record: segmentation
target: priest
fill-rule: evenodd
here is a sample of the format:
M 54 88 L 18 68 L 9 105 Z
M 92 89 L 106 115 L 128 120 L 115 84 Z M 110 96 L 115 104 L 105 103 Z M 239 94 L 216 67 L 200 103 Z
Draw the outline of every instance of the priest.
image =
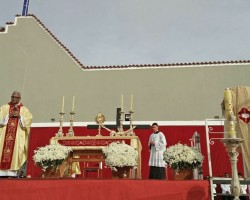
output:
M 166 165 L 164 160 L 163 159 L 163 154 L 166 149 L 166 145 L 167 145 L 166 139 L 163 133 L 158 130 L 158 125 L 157 123 L 153 123 L 152 126 L 154 132 L 151 135 L 149 139 L 149 143 L 148 143 L 150 151 L 149 165 L 150 167 L 149 179 L 166 179 L 165 166 Z
M 4 105 L 0 108 L 0 176 L 17 176 L 17 172 L 25 162 L 27 158 L 28 137 L 32 120 L 32 115 L 26 107 L 22 105 L 21 101 L 21 95 L 19 91 L 14 91 L 11 96 L 11 100 L 8 104 Z

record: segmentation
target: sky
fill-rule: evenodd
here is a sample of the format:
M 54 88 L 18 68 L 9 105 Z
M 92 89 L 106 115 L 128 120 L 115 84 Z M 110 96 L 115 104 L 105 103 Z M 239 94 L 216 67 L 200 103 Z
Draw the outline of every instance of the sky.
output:
M 30 0 L 29 9 L 29 13 L 37 16 L 45 25 L 84 65 L 91 66 L 121 65 L 136 64 L 159 64 L 191 62 L 246 60 L 250 60 L 250 0 L 69 0 Z M 6 22 L 13 21 L 16 14 L 22 14 L 22 8 L 23 0 L 0 0 L 0 26 L 5 26 Z

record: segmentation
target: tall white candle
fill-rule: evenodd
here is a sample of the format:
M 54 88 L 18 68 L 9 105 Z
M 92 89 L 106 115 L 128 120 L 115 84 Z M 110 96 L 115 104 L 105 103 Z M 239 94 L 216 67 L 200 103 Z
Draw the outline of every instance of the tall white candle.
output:
M 133 95 L 131 95 L 130 102 L 131 100 L 130 105 L 130 110 L 133 111 Z
M 72 109 L 72 113 L 74 111 L 75 105 L 75 96 L 73 96 Z
M 62 107 L 61 111 L 63 114 L 64 110 L 64 97 L 63 95 L 62 102 Z
M 123 112 L 123 93 L 121 96 L 121 112 Z
M 233 138 L 237 137 L 236 136 L 235 125 L 234 119 L 231 118 L 234 117 L 233 108 L 233 104 L 232 93 L 230 89 L 231 88 L 226 88 L 224 92 L 224 98 L 225 112 L 225 116 L 226 120 L 230 123 L 227 124 L 227 129 L 228 137 Z

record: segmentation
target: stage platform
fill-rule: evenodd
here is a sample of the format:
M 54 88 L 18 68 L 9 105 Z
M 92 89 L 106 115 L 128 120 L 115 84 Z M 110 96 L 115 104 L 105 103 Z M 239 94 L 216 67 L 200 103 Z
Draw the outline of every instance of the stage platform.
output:
M 172 181 L 150 180 L 93 180 L 71 179 L 14 179 L 8 178 L 6 179 L 0 179 L 0 200 L 45 200 L 49 199 L 58 200 L 70 199 L 77 200 L 84 200 L 82 199 L 92 200 L 163 200 L 169 199 L 174 200 L 210 200 L 209 189 L 209 181 Z

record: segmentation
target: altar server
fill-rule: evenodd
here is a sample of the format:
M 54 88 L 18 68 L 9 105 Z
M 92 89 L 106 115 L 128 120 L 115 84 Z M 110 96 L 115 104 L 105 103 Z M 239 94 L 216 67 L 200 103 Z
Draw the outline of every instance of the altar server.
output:
M 28 135 L 30 131 L 30 128 L 32 120 L 32 115 L 27 108 L 20 103 L 21 97 L 20 92 L 14 91 L 11 96 L 11 100 L 8 104 L 4 105 L 0 108 L 0 176 L 17 176 L 17 169 L 18 171 L 27 159 Z
M 150 151 L 149 165 L 150 167 L 149 179 L 165 179 L 166 177 L 165 170 L 166 164 L 164 160 L 163 159 L 163 153 L 166 149 L 166 143 L 167 145 L 166 139 L 163 133 L 158 130 L 158 125 L 157 123 L 153 123 L 152 126 L 153 132 L 150 137 L 148 143 Z

